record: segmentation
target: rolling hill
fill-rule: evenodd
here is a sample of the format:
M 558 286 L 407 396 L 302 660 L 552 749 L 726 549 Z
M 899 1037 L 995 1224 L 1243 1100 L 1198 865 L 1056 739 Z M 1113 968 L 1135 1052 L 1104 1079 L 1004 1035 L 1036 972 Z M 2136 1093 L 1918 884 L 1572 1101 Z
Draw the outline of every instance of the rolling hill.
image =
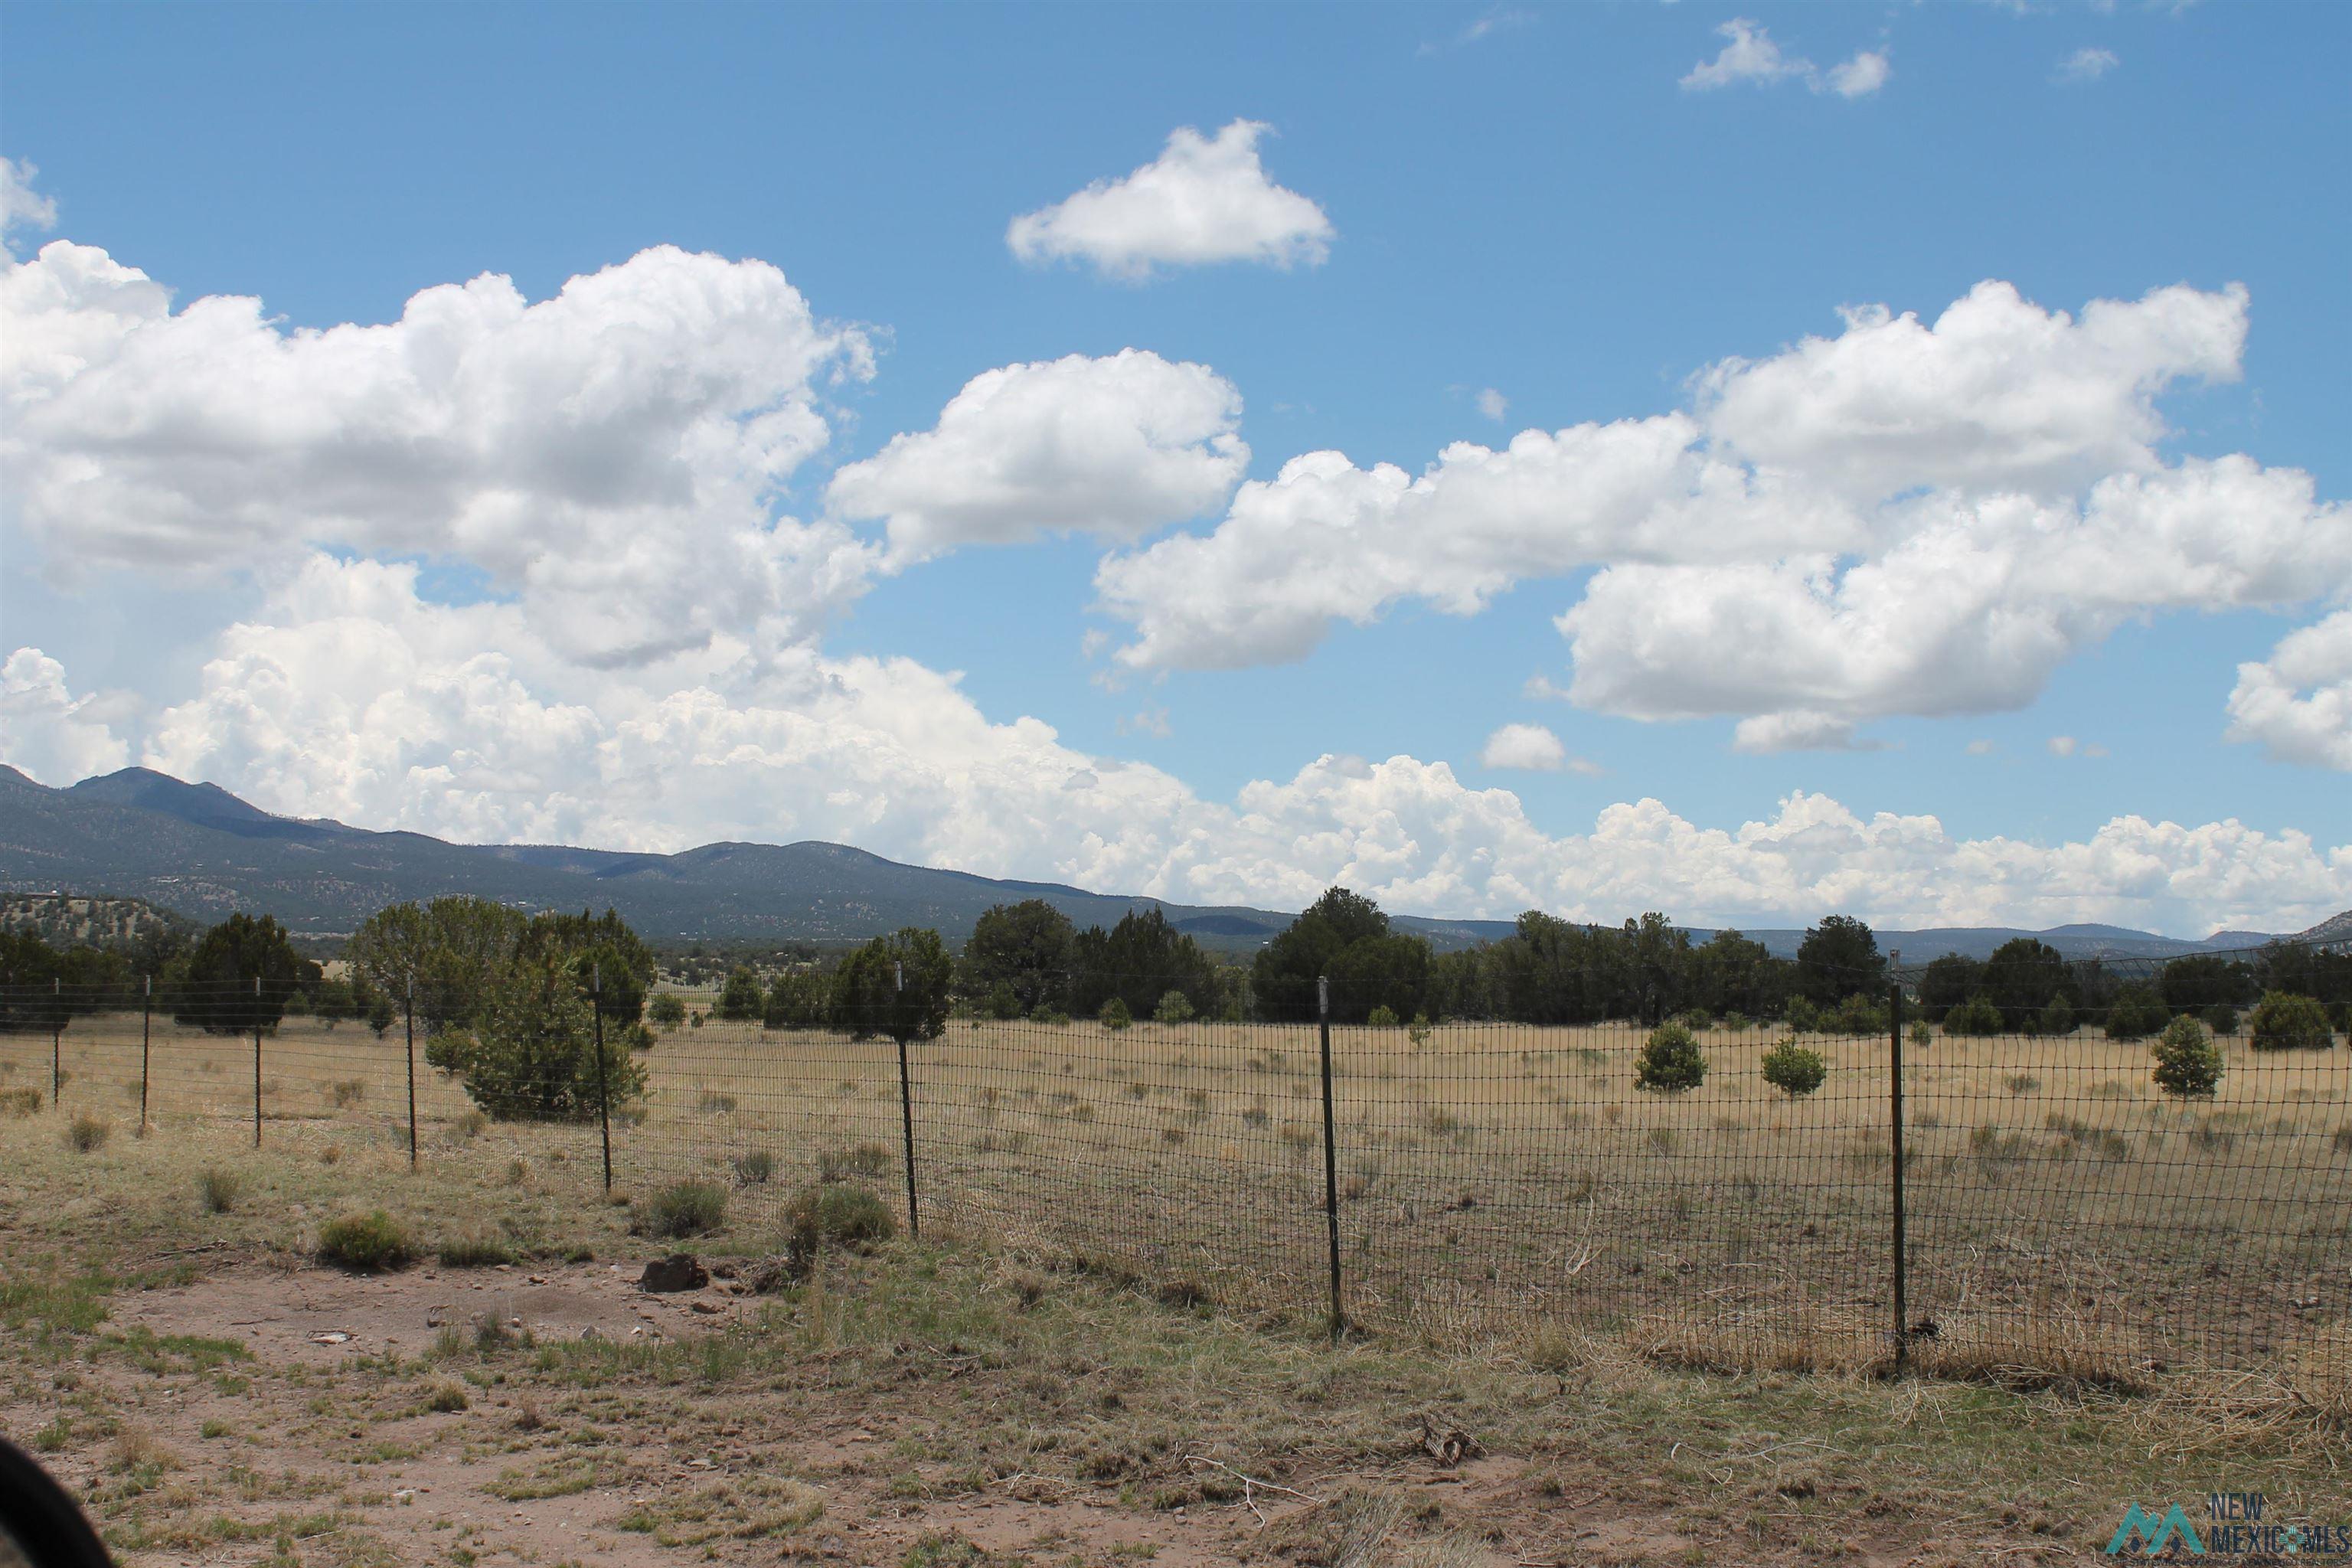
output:
M 530 910 L 614 907 L 649 938 L 847 942 L 910 924 L 933 927 L 958 942 L 992 904 L 1043 898 L 1082 925 L 1114 922 L 1130 910 L 1156 906 L 1213 951 L 1251 952 L 1289 922 L 1291 914 L 1241 906 L 1196 906 L 906 865 L 847 846 L 810 840 L 783 846 L 725 841 L 666 855 L 546 846 L 464 846 L 411 832 L 380 832 L 268 815 L 225 790 L 136 767 L 55 789 L 0 765 L 0 892 L 62 892 L 137 899 L 195 921 L 215 921 L 235 909 L 270 913 L 301 934 L 340 936 L 383 904 L 467 892 Z M 2260 944 L 2263 933 L 2227 931 L 2203 943 L 2111 926 L 2074 925 L 2036 933 L 1996 927 L 1880 932 L 1881 942 L 1914 963 L 1950 951 L 1981 958 L 2011 936 L 2037 935 L 2069 957 L 2126 955 L 2153 957 Z M 1509 921 L 1398 917 L 1395 923 L 1448 950 L 1507 934 Z M 1776 953 L 1792 954 L 1804 931 L 1791 927 L 1748 931 Z M 2352 914 L 2315 928 L 2352 927 Z

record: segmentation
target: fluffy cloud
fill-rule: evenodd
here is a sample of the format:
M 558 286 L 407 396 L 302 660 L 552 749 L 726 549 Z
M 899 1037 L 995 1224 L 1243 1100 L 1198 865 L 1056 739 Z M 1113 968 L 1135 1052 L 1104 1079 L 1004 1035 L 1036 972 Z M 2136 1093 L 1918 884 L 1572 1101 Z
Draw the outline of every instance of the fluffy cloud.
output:
M 1785 725 L 1782 745 L 1814 725 L 1904 714 L 1945 715 L 2011 710 L 2033 700 L 2061 663 L 2135 616 L 2163 608 L 2255 606 L 2303 601 L 2316 582 L 2352 582 L 2352 531 L 2342 509 L 2317 506 L 2308 477 L 2234 458 L 2101 481 L 2082 509 L 2004 494 L 1972 504 L 1944 497 L 1906 513 L 1901 540 L 1874 558 L 1843 567 L 1827 554 L 1759 563 L 1612 565 L 1594 574 L 1581 601 L 1558 618 L 1575 659 L 1570 696 L 1584 706 L 1650 720 L 1722 714 L 1771 715 Z M 1823 727 L 1826 743 L 1850 743 L 1850 732 Z
M 1149 276 L 1158 268 L 1246 261 L 1283 268 L 1320 265 L 1328 257 L 1334 226 L 1315 201 L 1273 183 L 1261 163 L 1256 142 L 1269 128 L 1261 122 L 1237 119 L 1209 139 L 1189 126 L 1172 132 L 1160 158 L 1115 181 L 1099 181 L 1054 205 L 1013 218 L 1007 230 L 1007 244 L 1017 258 L 1033 264 L 1059 259 L 1087 261 L 1106 276 L 1136 280 Z
M 2076 50 L 2060 63 L 2055 79 L 2067 84 L 2081 84 L 2098 80 L 2119 64 L 2118 57 L 2103 47 L 2084 47 Z
M 2352 852 L 2226 822 L 2193 827 L 2119 817 L 2085 841 L 2044 847 L 2004 838 L 1955 840 L 1933 816 L 1858 816 L 1822 795 L 1792 795 L 1769 820 L 1707 829 L 1648 799 L 1604 809 L 1589 832 L 1556 836 L 1535 826 L 1511 791 L 1466 788 L 1444 763 L 1323 756 L 1284 780 L 1251 783 L 1227 803 L 1204 800 L 1160 770 L 1075 751 L 1034 718 L 992 723 L 949 677 L 901 659 L 830 658 L 803 648 L 751 673 L 712 654 L 617 675 L 583 669 L 536 638 L 512 605 L 437 605 L 416 596 L 415 567 L 310 557 L 249 620 L 224 633 L 196 696 L 158 719 L 143 752 L 150 764 L 219 782 L 273 809 L 481 839 L 564 840 L 664 850 L 721 838 L 848 840 L 899 858 L 1194 901 L 1300 907 L 1331 881 L 1347 882 L 1400 910 L 1507 917 L 1527 907 L 1610 921 L 1646 907 L 1704 921 L 1776 920 L 1841 909 L 1895 924 L 2111 921 L 2177 931 L 2309 921 L 2352 902 Z M 60 700 L 64 676 L 34 654 L 9 666 Z
M 129 715 L 127 706 L 88 696 L 74 698 L 68 690 L 63 666 L 36 647 L 17 647 L 0 667 L 0 757 L 40 782 L 58 786 L 125 766 L 129 753 L 126 742 L 116 736 L 109 721 L 110 709 Z
M 829 506 L 844 518 L 886 518 L 894 561 L 916 561 L 962 543 L 1016 543 L 1053 531 L 1087 531 L 1122 542 L 1219 507 L 1244 472 L 1250 452 L 1236 432 L 1242 397 L 1208 367 L 1130 349 L 1113 356 L 1010 365 L 975 376 L 945 407 L 934 430 L 894 437 L 880 454 L 838 469 L 828 490 Z
M 1710 91 L 1742 84 L 1764 86 L 1792 79 L 1804 81 L 1815 93 L 1831 93 L 1850 100 L 1871 95 L 1883 86 L 1891 73 L 1888 55 L 1885 50 L 1863 51 L 1823 72 L 1803 57 L 1786 54 L 1760 23 L 1737 17 L 1716 27 L 1717 35 L 1727 41 L 1716 58 L 1697 64 L 1678 83 L 1685 91 Z
M 1499 390 L 1489 387 L 1481 390 L 1475 398 L 1475 405 L 1483 416 L 1498 423 L 1506 418 L 1508 407 L 1508 399 Z
M 1889 56 L 1885 50 L 1872 51 L 1865 50 L 1832 68 L 1824 76 L 1816 90 L 1826 90 L 1844 99 L 1852 100 L 1874 94 L 1891 76 Z
M 2352 610 L 2346 610 L 2289 634 L 2278 643 L 2268 660 L 2240 664 L 2236 685 L 2228 700 L 2231 739 L 2260 743 L 2274 759 L 2352 772 Z
M 869 353 L 859 333 L 822 325 L 776 268 L 662 247 L 567 284 L 553 299 L 529 304 L 508 279 L 491 275 L 417 293 L 395 323 L 289 331 L 252 299 L 206 297 L 173 312 L 166 289 L 100 250 L 59 240 L 0 275 L 0 411 L 7 416 L 0 447 L 12 519 L 44 550 L 53 576 L 87 565 L 238 572 L 306 544 L 464 558 L 522 597 L 532 622 L 572 658 L 602 665 L 641 662 L 706 644 L 719 629 L 766 621 L 782 640 L 803 636 L 863 585 L 872 553 L 841 526 L 775 520 L 776 487 L 829 437 L 817 388 L 826 376 L 866 374 Z
M 1566 761 L 1565 747 L 1554 733 L 1545 726 L 1514 722 L 1498 728 L 1488 738 L 1479 756 L 1482 764 L 1491 769 L 1541 771 L 1559 771 Z
M 1803 58 L 1785 55 L 1761 25 L 1747 18 L 1736 18 L 1717 26 L 1716 33 L 1727 41 L 1716 58 L 1697 64 L 1679 82 L 1685 90 L 1714 90 L 1742 83 L 1766 84 L 1807 75 L 1814 68 Z
M 57 210 L 54 199 L 37 193 L 32 185 L 38 174 L 37 166 L 0 156 L 0 243 L 10 231 L 24 227 L 46 231 L 56 226 Z
M 2116 470 L 2153 468 L 2166 426 L 2154 399 L 2182 379 L 2236 380 L 2247 331 L 2248 294 L 2237 285 L 2211 293 L 2179 286 L 2156 289 L 2136 301 L 2093 300 L 2076 319 L 2031 304 L 2009 283 L 1988 279 L 1944 310 L 1932 325 L 1879 306 L 1847 310 L 1838 337 L 1811 337 L 1767 360 L 1723 360 L 1694 377 L 1693 388 L 1711 436 L 1728 454 L 1864 500 L 1924 487 L 2062 492 Z
M 1173 536 L 1137 553 L 1107 557 L 1095 577 L 1102 607 L 1135 625 L 1136 637 L 1114 656 L 1129 668 L 1237 668 L 1304 657 L 1336 619 L 1369 623 L 1400 597 L 1420 596 L 1454 614 L 1472 614 L 1521 577 L 1563 574 L 1582 563 L 1622 555 L 1670 557 L 1713 542 L 1695 538 L 1664 495 L 1707 496 L 1745 516 L 1745 528 L 1759 542 L 1796 542 L 1769 506 L 1754 505 L 1742 475 L 1693 456 L 1697 426 L 1685 416 L 1521 433 L 1502 451 L 1458 442 L 1419 479 L 1391 464 L 1360 470 L 1336 451 L 1311 453 L 1288 461 L 1273 479 L 1245 482 L 1213 533 Z
M 1599 567 L 1559 624 L 1575 660 L 1568 695 L 1585 707 L 1649 720 L 1733 715 L 1742 751 L 1858 746 L 1857 724 L 1890 715 L 1989 712 L 2031 702 L 2060 664 L 2132 618 L 2164 610 L 2291 605 L 2352 590 L 2352 512 L 2317 499 L 2310 476 L 2238 456 L 2165 461 L 2158 396 L 2179 380 L 2235 378 L 2248 325 L 2245 291 L 2162 288 L 2136 301 L 2094 301 L 2077 318 L 2041 309 L 1994 281 L 1980 285 L 1930 323 L 1880 309 L 1849 310 L 1838 337 L 1808 339 L 1764 360 L 1725 360 L 1693 377 L 1690 412 L 1518 436 L 1502 451 L 1457 443 L 1418 479 L 1386 464 L 1366 471 L 1327 451 L 1292 459 L 1273 480 L 1244 484 L 1218 528 L 1105 559 L 1096 576 L 1101 607 L 1134 626 L 1114 658 L 1128 668 L 1225 668 L 1304 657 L 1336 620 L 1368 623 L 1402 598 L 1467 615 L 1517 581 Z

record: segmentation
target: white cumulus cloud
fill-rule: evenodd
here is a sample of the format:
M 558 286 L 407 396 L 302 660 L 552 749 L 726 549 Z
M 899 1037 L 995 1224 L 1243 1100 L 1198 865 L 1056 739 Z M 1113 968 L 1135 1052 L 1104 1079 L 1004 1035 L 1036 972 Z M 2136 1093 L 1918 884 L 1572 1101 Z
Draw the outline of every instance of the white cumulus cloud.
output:
M 1480 762 L 1489 769 L 1559 771 L 1567 760 L 1565 747 L 1556 735 L 1545 726 L 1525 723 L 1511 723 L 1501 726 L 1489 736 L 1481 752 Z
M 1850 100 L 1873 95 L 1883 87 L 1891 75 L 1890 58 L 1885 50 L 1864 50 L 1830 68 L 1815 89 L 1832 92 L 1839 97 Z
M 1160 268 L 1253 261 L 1283 268 L 1322 264 L 1336 230 L 1317 202 L 1272 182 L 1261 163 L 1257 142 L 1270 128 L 1259 121 L 1237 119 L 1210 138 L 1187 126 L 1172 132 L 1160 156 L 1118 180 L 1097 182 L 1054 205 L 1013 218 L 1007 230 L 1007 246 L 1024 262 L 1083 260 L 1108 277 L 1139 280 Z
M 2058 666 L 2133 618 L 2164 610 L 2295 605 L 2352 591 L 2352 512 L 2318 498 L 2310 475 L 2235 456 L 2168 460 L 2158 397 L 2178 382 L 2235 379 L 2248 331 L 2245 290 L 2161 288 L 2135 301 L 2095 300 L 2076 317 L 2033 305 L 2006 283 L 1985 282 L 1928 322 L 1881 308 L 1850 309 L 1836 338 L 1809 338 L 1763 360 L 1726 359 L 1692 377 L 1690 411 L 1518 436 L 1501 450 L 1457 442 L 1418 478 L 1388 464 L 1363 470 L 1332 451 L 1294 458 L 1270 480 L 1244 483 L 1217 527 L 1105 558 L 1096 574 L 1100 606 L 1133 627 L 1113 657 L 1123 668 L 1232 668 L 1304 658 L 1336 621 L 1367 624 L 1407 598 L 1466 616 L 1517 582 L 1595 568 L 1580 600 L 1558 618 L 1574 660 L 1567 694 L 1584 707 L 1648 720 L 1733 716 L 1742 751 L 1865 746 L 1856 726 L 1880 717 L 1998 711 L 2032 701 Z
M 830 481 L 828 505 L 843 518 L 886 520 L 894 560 L 916 561 L 961 544 L 1018 542 L 1053 532 L 1083 531 L 1122 542 L 1220 507 L 1245 469 L 1250 451 L 1236 432 L 1243 400 L 1236 390 L 1207 367 L 1129 348 L 1117 355 L 1010 365 L 977 375 L 946 405 L 932 431 L 896 436 L 877 457 L 843 467 Z
M 2240 664 L 2237 682 L 2228 700 L 2231 739 L 2260 743 L 2270 756 L 2288 762 L 2352 772 L 2352 610 L 2343 610 L 2282 637 L 2268 659 Z
M 1714 90 L 1742 83 L 1764 84 L 1810 75 L 1814 68 L 1803 58 L 1786 55 L 1762 25 L 1748 18 L 1735 18 L 1718 26 L 1715 32 L 1727 42 L 1715 58 L 1696 64 L 1678 83 L 1686 90 Z
M 39 171 L 36 165 L 0 155 L 0 244 L 5 244 L 6 236 L 15 229 L 29 228 L 46 231 L 56 227 L 57 207 L 54 199 L 37 193 L 33 186 Z
M 1528 907 L 1606 921 L 1648 907 L 1709 922 L 1850 910 L 1884 924 L 2119 922 L 2167 930 L 2308 922 L 2352 902 L 2352 850 L 2224 822 L 2191 826 L 2119 816 L 2084 841 L 2042 846 L 2008 838 L 1954 839 L 1933 816 L 1856 814 L 1822 795 L 1791 795 L 1769 818 L 1727 829 L 1697 826 L 1652 798 L 1606 807 L 1585 833 L 1539 829 L 1510 790 L 1467 788 L 1443 762 L 1322 756 L 1286 779 L 1247 784 L 1229 801 L 1206 800 L 1157 768 L 1075 751 L 1036 719 L 990 721 L 950 677 L 902 659 L 832 658 L 803 647 L 752 674 L 713 653 L 622 672 L 584 669 L 537 638 L 513 605 L 440 605 L 418 598 L 414 566 L 312 557 L 247 621 L 223 633 L 194 698 L 160 716 L 142 753 L 149 764 L 218 782 L 275 810 L 483 840 L 570 841 L 666 851 L 712 839 L 842 839 L 903 859 L 1193 901 L 1299 908 L 1330 882 L 1347 882 L 1398 910 L 1507 917 Z M 41 668 L 32 680 L 62 689 L 62 675 Z
M 829 376 L 865 374 L 871 361 L 862 335 L 822 324 L 776 268 L 659 247 L 529 303 L 508 279 L 492 275 L 419 292 L 391 324 L 290 330 L 251 298 L 205 297 L 173 311 L 167 289 L 99 249 L 58 240 L 0 275 L 0 458 L 12 518 L 41 549 L 52 578 L 112 564 L 225 575 L 301 544 L 463 558 L 524 599 L 533 621 L 576 658 L 632 663 L 704 645 L 721 628 L 768 620 L 782 638 L 803 636 L 863 587 L 872 553 L 839 524 L 801 525 L 772 514 L 774 489 L 829 438 L 818 384 Z
M 58 786 L 126 766 L 130 749 L 108 721 L 109 702 L 89 695 L 75 698 L 68 689 L 63 665 L 36 647 L 19 647 L 0 666 L 0 758 L 42 783 Z

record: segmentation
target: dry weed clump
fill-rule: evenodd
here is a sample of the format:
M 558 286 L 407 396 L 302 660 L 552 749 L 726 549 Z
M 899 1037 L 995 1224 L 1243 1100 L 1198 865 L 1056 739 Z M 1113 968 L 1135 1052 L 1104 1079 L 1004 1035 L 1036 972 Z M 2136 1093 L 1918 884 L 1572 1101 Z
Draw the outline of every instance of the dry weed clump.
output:
M 197 1190 L 201 1209 L 207 1214 L 225 1215 L 233 1211 L 244 1193 L 245 1182 L 242 1173 L 229 1166 L 209 1166 L 200 1173 L 197 1178 Z
M 101 1148 L 111 1135 L 111 1124 L 87 1112 L 76 1116 L 66 1130 L 65 1136 L 68 1144 L 79 1152 L 89 1153 Z
M 374 1272 L 397 1268 L 413 1260 L 418 1250 L 404 1227 L 381 1208 L 330 1221 L 320 1228 L 318 1250 L 322 1262 L 357 1271 Z

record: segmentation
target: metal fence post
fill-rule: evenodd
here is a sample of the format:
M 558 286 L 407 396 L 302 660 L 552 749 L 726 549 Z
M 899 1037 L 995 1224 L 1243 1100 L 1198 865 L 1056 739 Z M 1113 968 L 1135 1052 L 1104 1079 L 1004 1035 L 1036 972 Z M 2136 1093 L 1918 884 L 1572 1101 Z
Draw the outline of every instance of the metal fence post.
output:
M 415 1086 L 415 1060 L 414 1029 L 414 975 L 405 978 L 404 1003 L 409 1143 L 412 1173 L 415 1172 L 419 1165 Z
M 1899 1371 L 1906 1365 L 1908 1356 L 1907 1295 L 1907 1260 L 1905 1190 L 1905 1126 L 1903 1091 L 1902 984 L 1896 979 L 1889 986 L 1891 1091 L 1892 1306 L 1895 1365 Z
M 908 1041 L 904 1029 L 893 1028 L 897 1038 L 902 1107 L 902 1134 L 910 1237 L 920 1238 L 911 1110 L 911 1084 Z M 894 965 L 894 993 L 903 998 L 903 962 L 896 962 Z M 893 1012 L 903 1005 L 902 998 Z
M 254 1024 L 254 1145 L 258 1150 L 262 1142 L 262 1028 L 260 1015 L 261 976 L 257 973 L 254 984 L 256 1013 Z
M 149 1108 L 150 1062 L 152 1030 L 152 976 L 148 976 L 143 979 L 141 1101 L 140 1131 L 142 1137 L 148 1124 Z
M 61 994 L 61 977 L 53 977 L 53 1047 L 52 1108 L 61 1110 L 61 1037 L 63 1023 L 63 1012 Z
M 600 1136 L 602 1147 L 604 1190 L 608 1198 L 614 1186 L 610 1134 L 608 1071 L 605 1058 L 601 995 L 601 965 L 592 961 L 592 1010 L 594 1019 L 594 1042 L 599 1102 Z
M 1318 976 L 1318 1003 L 1325 1174 L 1325 1203 L 1329 1293 L 1330 1335 L 1336 1342 L 1344 1333 L 1336 1170 L 1336 1129 L 1328 976 Z

